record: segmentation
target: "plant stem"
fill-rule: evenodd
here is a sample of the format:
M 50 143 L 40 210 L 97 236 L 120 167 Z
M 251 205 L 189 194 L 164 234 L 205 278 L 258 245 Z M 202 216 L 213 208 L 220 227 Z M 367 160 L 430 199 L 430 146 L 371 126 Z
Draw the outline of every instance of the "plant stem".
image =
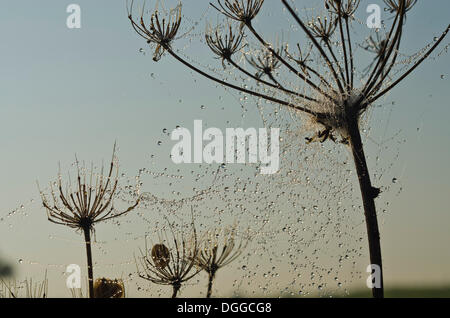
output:
M 366 160 L 358 124 L 358 120 L 356 115 L 350 115 L 347 120 L 349 137 L 349 143 L 351 148 L 360 186 L 364 208 L 367 231 L 369 245 L 370 261 L 372 265 L 378 265 L 380 270 L 380 284 L 379 288 L 373 287 L 372 292 L 374 298 L 383 298 L 384 296 L 383 278 L 380 239 L 375 203 L 376 194 L 372 186 Z
M 92 253 L 91 248 L 91 242 L 90 229 L 83 229 L 85 240 L 86 247 L 87 261 L 88 274 L 89 294 L 89 298 L 94 298 L 93 277 Z
M 173 291 L 172 298 L 176 298 L 179 290 L 181 286 L 180 284 L 174 284 L 173 287 Z
M 209 271 L 209 276 L 208 287 L 207 294 L 206 298 L 211 298 L 212 292 L 213 281 L 215 277 L 215 271 L 211 271 L 210 273 Z

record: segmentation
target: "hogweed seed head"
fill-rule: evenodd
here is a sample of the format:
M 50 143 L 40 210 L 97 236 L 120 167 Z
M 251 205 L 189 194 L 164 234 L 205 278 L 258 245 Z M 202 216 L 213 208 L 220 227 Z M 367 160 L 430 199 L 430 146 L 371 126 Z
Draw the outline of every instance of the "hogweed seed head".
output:
M 218 26 L 214 31 L 209 29 L 205 34 L 206 43 L 215 55 L 222 60 L 222 65 L 225 70 L 225 61 L 229 61 L 234 54 L 242 49 L 243 33 L 241 32 L 234 32 L 232 27 L 230 23 L 227 33 L 222 33 Z
M 221 229 L 216 229 L 206 232 L 203 237 L 199 253 L 196 260 L 199 267 L 200 267 L 209 274 L 215 274 L 216 271 L 223 267 L 228 265 L 239 257 L 247 246 L 250 240 L 249 235 L 239 236 L 237 232 L 237 225 L 235 225 Z
M 133 0 L 129 9 L 128 10 L 128 17 L 134 30 L 150 44 L 152 43 L 156 45 L 155 51 L 153 57 L 153 61 L 159 61 L 166 50 L 170 48 L 172 42 L 175 38 L 180 28 L 182 17 L 181 15 L 182 7 L 181 3 L 174 9 L 169 12 L 168 17 L 163 17 L 161 20 L 160 14 L 157 10 L 151 15 L 150 22 L 147 27 L 143 17 L 144 13 L 144 8 L 142 8 L 142 13 L 137 22 L 134 20 L 132 11 L 133 9 L 134 0 Z
M 152 249 L 151 251 L 151 255 L 153 262 L 155 266 L 161 269 L 163 269 L 167 267 L 170 261 L 170 252 L 168 248 L 163 244 L 155 244 Z
M 366 40 L 366 46 L 363 46 L 364 49 L 369 52 L 376 54 L 377 57 L 382 57 L 386 50 L 386 39 L 382 38 L 380 38 L 380 32 L 376 32 L 376 38 L 374 38 L 371 34 Z
M 246 59 L 251 66 L 255 68 L 257 72 L 256 76 L 259 78 L 265 75 L 271 77 L 274 71 L 278 69 L 281 65 L 280 60 L 273 55 L 269 50 L 264 49 L 258 53 L 254 56 L 249 56 L 251 57 L 246 56 Z M 284 56 L 285 52 L 285 47 L 281 48 L 275 49 L 276 54 L 280 56 Z
M 140 203 L 138 198 L 133 205 L 122 211 L 117 213 L 114 206 L 114 202 L 118 187 L 118 164 L 115 157 L 115 144 L 108 174 L 104 176 L 102 167 L 100 173 L 94 173 L 93 167 L 88 175 L 85 168 L 80 166 L 78 159 L 76 162 L 77 170 L 76 189 L 72 190 L 72 186 L 70 184 L 64 189 L 62 182 L 62 177 L 60 172 L 56 183 L 50 183 L 50 195 L 40 191 L 42 202 L 47 211 L 48 220 L 55 224 L 65 225 L 78 230 L 93 232 L 95 223 L 105 221 L 122 216 L 131 211 Z M 53 189 L 55 184 L 58 189 Z M 52 199 L 50 202 L 49 195 Z
M 388 6 L 388 10 L 392 13 L 397 12 L 399 12 L 401 7 L 401 1 L 403 0 L 384 0 L 385 4 Z M 404 13 L 405 11 L 405 13 L 412 9 L 413 7 L 417 2 L 417 0 L 406 0 L 405 5 Z
M 265 0 L 224 0 L 222 5 L 222 0 L 217 0 L 219 6 L 210 3 L 215 9 L 222 13 L 227 17 L 231 19 L 236 21 L 241 22 L 241 28 L 245 25 L 249 25 L 259 12 Z
M 313 47 L 312 44 L 309 48 L 309 49 L 306 54 L 303 52 L 299 43 L 297 43 L 298 53 L 298 57 L 295 57 L 289 53 L 287 48 L 286 46 L 285 52 L 286 56 L 291 60 L 295 62 L 301 69 L 304 74 L 309 77 L 309 73 L 308 71 L 307 64 L 313 60 L 310 57 Z
M 325 6 L 328 11 L 329 16 L 316 18 L 308 23 L 304 23 L 302 19 L 286 0 L 281 0 L 283 5 L 298 24 L 309 40 L 311 49 L 306 54 L 299 49 L 299 57 L 295 57 L 286 50 L 277 50 L 258 33 L 251 22 L 261 10 L 264 0 L 218 0 L 212 6 L 230 20 L 241 22 L 241 27 L 247 27 L 254 37 L 265 49 L 261 55 L 252 56 L 246 55 L 246 59 L 257 71 L 256 76 L 231 58 L 241 47 L 243 40 L 242 30 L 236 32 L 229 27 L 228 33 L 208 30 L 205 35 L 206 43 L 215 55 L 222 60 L 222 66 L 227 59 L 236 72 L 240 72 L 256 81 L 258 85 L 250 88 L 231 83 L 232 79 L 222 79 L 200 69 L 171 50 L 170 43 L 179 27 L 180 13 L 170 27 L 162 27 L 157 16 L 153 15 L 151 26 L 146 29 L 141 16 L 141 24 L 131 22 L 138 33 L 149 41 L 157 44 L 155 56 L 157 60 L 167 47 L 171 55 L 190 69 L 215 82 L 230 88 L 252 95 L 306 114 L 316 122 L 325 125 L 326 130 L 343 130 L 343 121 L 351 118 L 358 120 L 365 109 L 387 93 L 422 63 L 447 35 L 447 30 L 426 50 L 412 57 L 408 62 L 415 64 L 408 70 L 400 69 L 399 53 L 407 11 L 416 4 L 417 0 L 384 0 L 390 10 L 398 13 L 384 38 L 378 41 L 369 36 L 366 49 L 377 54 L 366 70 L 357 71 L 357 57 L 355 47 L 360 45 L 353 40 L 350 24 L 352 17 L 359 6 L 361 0 L 325 0 Z M 280 74 L 273 72 L 284 66 L 291 76 L 298 76 L 301 87 L 286 87 L 297 82 L 290 79 L 278 79 Z M 265 75 L 269 77 L 270 81 L 260 79 Z M 246 45 L 253 45 L 250 41 Z
M 141 256 L 137 264 L 139 277 L 159 285 L 169 285 L 173 286 L 174 290 L 178 290 L 184 282 L 189 280 L 199 273 L 201 269 L 197 267 L 195 260 L 199 252 L 199 245 L 194 224 L 192 224 L 192 229 L 187 235 L 185 231 L 176 231 L 173 225 L 169 224 L 167 229 L 159 234 L 159 243 L 155 244 L 150 252 L 146 247 L 145 253 L 141 251 Z
M 351 18 L 356 11 L 360 3 L 360 0 L 325 0 L 325 8 L 334 14 L 338 15 L 341 14 L 343 18 L 347 20 L 347 19 Z
M 268 74 L 272 82 L 264 81 L 250 73 L 238 63 L 233 64 L 235 72 L 240 72 L 247 76 L 240 84 L 241 76 L 228 76 L 218 77 L 210 68 L 194 66 L 190 61 L 170 51 L 169 52 L 175 59 L 207 79 L 224 86 L 279 106 L 283 106 L 294 113 L 305 115 L 324 129 L 310 140 L 324 141 L 328 139 L 336 141 L 333 132 L 339 132 L 343 138 L 342 142 L 348 145 L 351 151 L 360 185 L 367 225 L 371 264 L 381 265 L 381 255 L 376 208 L 374 200 L 378 194 L 371 182 L 359 126 L 361 116 L 369 107 L 388 93 L 422 64 L 443 41 L 448 34 L 450 26 L 422 50 L 401 61 L 401 46 L 407 12 L 416 4 L 417 0 L 385 0 L 388 10 L 397 14 L 388 28 L 383 22 L 383 28 L 387 27 L 386 37 L 372 46 L 368 46 L 366 50 L 374 50 L 376 54 L 366 72 L 357 69 L 363 62 L 357 60 L 359 56 L 354 48 L 359 45 L 355 41 L 355 33 L 350 24 L 355 21 L 352 17 L 360 1 L 342 0 L 329 0 L 325 2 L 330 17 L 316 19 L 309 23 L 299 15 L 299 11 L 292 7 L 293 1 L 281 0 L 281 8 L 287 11 L 313 46 L 312 55 L 315 63 L 307 63 L 305 58 L 295 59 L 280 55 L 251 22 L 261 9 L 263 0 L 218 0 L 218 6 L 211 5 L 231 20 L 240 22 L 241 28 L 245 27 L 256 41 L 271 54 L 260 60 L 256 57 L 252 61 L 259 71 L 259 75 Z M 374 297 L 383 297 L 383 288 L 373 288 Z M 282 66 L 287 74 L 273 74 L 274 67 Z M 212 246 L 209 255 L 218 255 L 221 248 Z M 249 88 L 247 81 L 253 79 L 257 85 Z M 305 76 L 305 67 L 310 76 Z M 364 30 L 370 30 L 362 23 Z
M 338 20 L 331 16 L 323 18 L 322 19 L 320 16 L 310 22 L 309 25 L 311 31 L 314 36 L 322 41 L 326 43 L 330 43 L 332 37 L 336 29 Z
M 114 279 L 100 278 L 95 281 L 94 286 L 94 298 L 125 298 L 125 288 L 123 280 L 119 279 Z

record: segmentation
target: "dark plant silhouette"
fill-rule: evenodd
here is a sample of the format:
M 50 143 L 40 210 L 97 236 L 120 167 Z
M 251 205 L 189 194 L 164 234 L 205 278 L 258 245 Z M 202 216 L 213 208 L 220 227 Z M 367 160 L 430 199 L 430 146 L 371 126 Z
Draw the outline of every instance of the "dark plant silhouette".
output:
M 159 242 L 153 246 L 150 251 L 147 247 L 147 241 L 146 239 L 145 253 L 141 250 L 141 257 L 136 261 L 138 276 L 155 284 L 172 286 L 173 289 L 172 298 L 176 298 L 180 289 L 183 284 L 198 274 L 201 270 L 196 263 L 196 258 L 199 252 L 199 244 L 195 227 L 192 222 L 192 228 L 187 235 L 185 230 L 177 231 L 172 224 L 168 224 L 167 229 L 159 234 Z
M 65 187 L 63 186 L 61 172 L 59 172 L 56 184 L 50 183 L 50 193 L 49 195 L 40 190 L 41 197 L 43 204 L 47 211 L 48 220 L 53 223 L 67 226 L 83 232 L 86 246 L 88 276 L 89 292 L 89 297 L 94 298 L 93 264 L 91 246 L 91 235 L 95 231 L 94 227 L 96 223 L 113 219 L 123 215 L 134 209 L 139 204 L 139 199 L 131 206 L 121 212 L 115 211 L 114 202 L 118 187 L 118 163 L 115 154 L 115 149 L 115 144 L 108 174 L 104 175 L 102 166 L 100 173 L 95 173 L 92 166 L 89 174 L 76 160 L 77 176 L 76 189 L 73 190 L 70 183 Z M 48 196 L 52 197 L 52 201 L 48 200 Z
M 201 246 L 196 260 L 199 267 L 203 269 L 208 275 L 208 279 L 207 298 L 211 298 L 213 283 L 218 270 L 228 265 L 238 258 L 246 247 L 249 241 L 248 237 L 238 237 L 236 225 L 230 227 L 226 227 L 223 229 L 217 229 L 206 232 L 202 238 Z
M 119 279 L 115 279 L 99 278 L 94 283 L 94 298 L 125 298 L 125 288 L 123 280 Z
M 405 71 L 405 63 L 399 63 L 399 51 L 404 33 L 406 14 L 416 4 L 416 0 L 384 0 L 389 12 L 394 16 L 380 42 L 375 44 L 372 49 L 377 52 L 367 72 L 358 72 L 356 60 L 358 56 L 354 54 L 355 43 L 352 39 L 351 26 L 354 20 L 353 15 L 360 5 L 360 0 L 324 0 L 327 16 L 305 22 L 288 0 L 280 0 L 280 9 L 286 9 L 308 39 L 307 45 L 298 44 L 299 56 L 294 55 L 285 45 L 284 50 L 277 49 L 262 36 L 254 26 L 253 21 L 263 7 L 264 0 L 217 0 L 217 4 L 210 4 L 225 16 L 228 20 L 238 22 L 239 26 L 235 32 L 231 29 L 209 32 L 205 35 L 207 44 L 215 55 L 221 59 L 224 67 L 228 64 L 238 73 L 246 75 L 255 80 L 258 85 L 250 89 L 240 83 L 233 83 L 228 79 L 221 79 L 211 72 L 204 71 L 172 50 L 173 42 L 181 25 L 181 15 L 179 6 L 174 19 L 177 23 L 159 23 L 160 13 L 154 12 L 150 20 L 150 27 L 147 28 L 143 14 L 136 19 L 133 15 L 133 2 L 129 10 L 129 19 L 134 29 L 151 44 L 156 45 L 155 55 L 159 60 L 162 51 L 167 53 L 193 71 L 219 84 L 279 105 L 285 106 L 292 111 L 309 116 L 321 129 L 316 135 L 306 138 L 308 142 L 332 140 L 337 141 L 336 134 L 340 135 L 340 142 L 348 146 L 353 157 L 361 191 L 367 229 L 371 265 L 378 265 L 382 271 L 380 239 L 375 202 L 380 190 L 372 185 L 360 132 L 360 119 L 367 109 L 396 86 L 426 60 L 445 38 L 449 30 L 450 26 L 424 50 L 410 59 L 411 65 Z M 233 57 L 239 52 L 243 51 L 242 38 L 246 31 L 262 46 L 264 59 L 256 58 L 250 64 L 258 68 L 256 77 Z M 277 78 L 276 69 L 281 66 L 303 83 L 302 87 L 287 87 Z M 373 297 L 383 297 L 383 281 L 381 272 L 381 288 L 373 288 Z M 266 75 L 269 80 L 263 80 L 262 75 Z

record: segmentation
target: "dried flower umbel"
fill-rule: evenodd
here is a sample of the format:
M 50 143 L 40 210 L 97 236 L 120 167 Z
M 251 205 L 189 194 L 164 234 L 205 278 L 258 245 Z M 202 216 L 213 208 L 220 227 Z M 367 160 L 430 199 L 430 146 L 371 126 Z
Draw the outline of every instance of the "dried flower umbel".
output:
M 335 14 L 339 15 L 339 11 L 343 19 L 347 19 L 352 18 L 353 15 L 356 11 L 359 5 L 360 1 L 361 0 L 348 0 L 344 1 L 338 0 L 326 0 L 325 3 L 325 8 L 334 14 Z
M 397 12 L 399 12 L 401 9 L 399 0 L 384 0 L 385 4 L 388 6 L 388 10 L 392 13 Z M 407 12 L 412 9 L 412 8 L 417 2 L 417 0 L 406 0 L 404 8 L 405 12 Z
M 198 274 L 201 270 L 196 263 L 196 258 L 199 252 L 199 244 L 194 224 L 193 223 L 187 235 L 185 230 L 177 231 L 173 225 L 169 224 L 166 230 L 160 233 L 159 238 L 159 242 L 153 246 L 150 251 L 147 247 L 147 241 L 146 239 L 145 253 L 141 250 L 141 256 L 136 263 L 139 277 L 159 285 L 165 285 L 172 286 L 173 291 L 172 298 L 176 298 L 182 285 Z
M 274 72 L 281 66 L 279 60 L 275 58 L 271 52 L 266 49 L 255 56 L 250 55 L 247 59 L 248 63 L 257 70 L 256 77 L 260 78 L 265 75 L 273 82 L 280 87 L 282 85 L 277 81 L 273 75 Z M 282 55 L 284 51 L 284 48 L 276 49 L 277 54 Z
M 246 24 L 251 22 L 256 16 L 259 12 L 263 4 L 264 0 L 224 0 L 222 5 L 222 0 L 218 0 L 218 7 L 211 3 L 214 8 L 222 13 L 227 17 L 233 20 L 241 22 L 241 28 Z
M 353 157 L 361 191 L 369 242 L 370 263 L 382 267 L 379 230 L 375 205 L 375 200 L 380 191 L 372 185 L 361 137 L 359 123 L 361 117 L 371 105 L 388 93 L 425 61 L 444 39 L 450 28 L 450 24 L 441 35 L 420 54 L 414 55 L 409 69 L 399 66 L 399 53 L 405 26 L 406 12 L 414 7 L 416 0 L 385 0 L 389 10 L 394 16 L 385 36 L 381 41 L 375 57 L 367 72 L 359 72 L 356 68 L 355 42 L 352 38 L 351 25 L 360 1 L 350 0 L 324 0 L 325 8 L 329 11 L 326 23 L 322 20 L 306 24 L 288 0 L 280 0 L 281 7 L 286 9 L 308 39 L 307 47 L 312 47 L 311 58 L 296 57 L 288 52 L 285 57 L 254 28 L 253 21 L 263 7 L 264 0 L 219 0 L 213 7 L 223 14 L 227 19 L 240 22 L 240 32 L 248 31 L 283 67 L 291 76 L 297 77 L 297 83 L 303 83 L 298 87 L 287 87 L 281 83 L 281 79 L 276 78 L 278 84 L 270 82 L 252 74 L 229 55 L 225 55 L 225 60 L 235 67 L 236 72 L 241 73 L 253 79 L 258 85 L 250 89 L 240 83 L 234 82 L 230 78 L 222 79 L 194 65 L 174 52 L 169 46 L 165 47 L 166 51 L 177 60 L 192 70 L 209 79 L 224 86 L 287 108 L 297 113 L 305 115 L 323 128 L 314 136 L 306 138 L 308 142 L 329 140 L 338 141 L 334 134 L 341 135 L 340 142 L 349 147 Z M 383 297 L 383 284 L 381 271 L 381 288 L 373 288 L 373 297 Z M 217 55 L 217 50 L 212 51 Z
M 238 236 L 236 224 L 235 226 L 226 227 L 222 229 L 217 229 L 206 232 L 202 240 L 201 246 L 197 258 L 197 265 L 208 274 L 208 281 L 207 298 L 210 298 L 212 293 L 213 282 L 216 276 L 217 271 L 235 261 L 242 253 L 247 246 L 249 241 L 248 237 Z
M 222 33 L 220 28 L 218 28 L 214 31 L 210 30 L 205 33 L 205 39 L 207 44 L 214 54 L 218 56 L 222 61 L 223 68 L 225 69 L 224 61 L 230 61 L 233 55 L 239 51 L 242 47 L 243 34 L 240 32 L 234 32 L 231 23 L 228 28 L 229 32 L 225 34 Z
M 85 240 L 87 259 L 87 264 L 89 284 L 89 297 L 94 298 L 93 271 L 93 267 L 91 245 L 91 235 L 94 231 L 95 224 L 122 216 L 131 211 L 138 205 L 139 199 L 132 205 L 123 211 L 116 211 L 114 204 L 118 186 L 118 163 L 115 154 L 115 144 L 108 174 L 104 175 L 103 166 L 100 173 L 95 173 L 92 166 L 89 172 L 76 161 L 77 175 L 76 189 L 72 189 L 70 183 L 64 188 L 61 173 L 59 173 L 57 182 L 50 184 L 50 195 L 46 194 L 40 190 L 42 202 L 47 211 L 48 220 L 53 223 L 67 226 L 83 232 Z M 49 195 L 52 200 L 49 200 Z
M 94 286 L 94 298 L 125 298 L 125 288 L 123 280 L 119 279 L 114 279 L 100 278 L 95 281 Z
M 160 18 L 159 12 L 155 11 L 151 18 L 148 27 L 143 21 L 144 8 L 142 9 L 142 13 L 139 24 L 135 22 L 132 17 L 133 0 L 131 3 L 130 10 L 128 13 L 129 18 L 135 31 L 141 36 L 146 39 L 148 44 L 152 43 L 156 45 L 156 48 L 153 57 L 153 61 L 159 61 L 167 48 L 170 48 L 171 43 L 175 38 L 178 32 L 181 22 L 181 4 L 177 8 L 171 11 L 167 18 Z

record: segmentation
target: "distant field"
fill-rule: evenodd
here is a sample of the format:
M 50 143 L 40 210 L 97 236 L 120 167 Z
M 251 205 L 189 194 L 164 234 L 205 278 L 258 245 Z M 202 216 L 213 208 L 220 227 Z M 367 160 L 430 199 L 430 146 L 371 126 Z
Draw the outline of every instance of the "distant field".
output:
M 416 288 L 404 287 L 391 288 L 385 290 L 385 297 L 388 298 L 450 298 L 450 285 L 446 286 L 438 287 L 420 287 Z M 372 298 L 371 292 L 368 288 L 367 290 L 356 290 L 350 291 L 350 295 L 346 296 L 333 294 L 333 297 L 338 298 Z M 311 294 L 306 296 L 306 298 L 323 297 L 328 297 L 323 295 L 321 297 L 317 294 Z M 238 298 L 255 297 L 259 297 L 254 295 L 250 296 L 243 294 L 236 297 Z M 268 296 L 266 295 L 260 297 L 264 298 L 278 298 L 278 295 L 272 295 Z
M 385 297 L 390 298 L 450 298 L 450 286 L 443 287 L 438 287 L 432 288 L 434 287 L 420 288 L 400 288 L 402 287 L 397 288 L 387 289 L 385 292 Z M 365 297 L 371 297 L 370 291 L 365 291 L 361 291 L 351 292 L 350 297 L 354 297 L 358 298 Z

